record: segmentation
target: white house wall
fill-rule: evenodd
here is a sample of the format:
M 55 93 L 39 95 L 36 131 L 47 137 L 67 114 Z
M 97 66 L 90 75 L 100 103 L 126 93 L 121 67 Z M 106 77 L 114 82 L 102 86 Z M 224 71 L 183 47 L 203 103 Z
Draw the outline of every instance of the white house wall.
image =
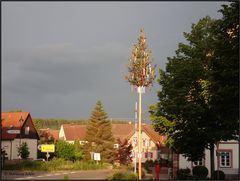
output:
M 63 126 L 62 124 L 59 132 L 59 139 L 62 140 L 66 140 L 65 134 L 64 131 Z
M 16 140 L 8 141 L 2 141 L 1 143 L 1 147 L 6 151 L 8 159 L 19 159 L 18 154 L 18 149 L 20 141 L 20 139 L 14 139 Z M 36 159 L 37 157 L 37 140 L 35 139 L 21 139 L 21 143 L 26 142 L 29 148 L 29 153 L 30 151 L 29 158 L 32 159 Z
M 142 157 L 141 161 L 144 162 L 148 159 L 147 158 L 145 158 L 145 153 L 148 152 L 152 152 L 153 156 L 154 157 L 150 158 L 149 159 L 156 160 L 158 158 L 158 154 L 157 149 L 155 144 L 145 132 L 142 132 L 142 148 L 143 152 L 142 153 Z M 134 145 L 133 143 L 135 142 L 133 142 L 134 136 L 137 140 L 138 138 L 138 132 L 137 132 L 127 141 L 130 143 L 132 143 L 133 147 L 133 151 L 134 149 L 137 155 L 138 149 L 138 145 Z M 147 146 L 148 145 L 143 145 L 143 141 L 144 139 L 148 141 L 149 142 L 151 143 Z M 133 161 L 135 158 L 134 156 Z M 138 158 L 137 161 L 138 163 Z

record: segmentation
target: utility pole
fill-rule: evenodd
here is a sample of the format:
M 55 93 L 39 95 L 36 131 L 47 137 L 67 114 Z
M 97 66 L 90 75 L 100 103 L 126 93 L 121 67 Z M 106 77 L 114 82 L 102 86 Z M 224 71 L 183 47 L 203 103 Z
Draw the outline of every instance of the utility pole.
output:
M 142 145 L 142 132 L 141 127 L 142 101 L 142 93 L 146 92 L 145 91 L 145 88 L 153 85 L 153 82 L 156 77 L 155 74 L 155 67 L 156 66 L 152 67 L 150 57 L 151 53 L 150 49 L 148 49 L 146 44 L 146 40 L 143 29 L 140 29 L 140 35 L 138 39 L 138 43 L 134 45 L 130 59 L 130 62 L 128 66 L 129 75 L 125 77 L 127 81 L 131 84 L 131 86 L 137 87 L 137 90 L 139 95 L 138 114 L 138 167 L 138 172 L 139 180 L 141 180 L 142 179 L 141 172 Z

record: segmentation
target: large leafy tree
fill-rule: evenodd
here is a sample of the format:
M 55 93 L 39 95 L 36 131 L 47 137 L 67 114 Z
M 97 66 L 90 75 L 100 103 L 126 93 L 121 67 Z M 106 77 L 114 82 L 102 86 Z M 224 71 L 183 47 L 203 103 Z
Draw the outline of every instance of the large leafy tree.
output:
M 58 158 L 62 158 L 66 160 L 73 160 L 71 161 L 75 160 L 75 148 L 74 144 L 72 144 L 62 140 L 59 140 L 56 144 L 56 155 Z
M 102 162 L 113 163 L 115 154 L 114 145 L 114 138 L 112 132 L 112 127 L 111 123 L 108 119 L 108 117 L 103 108 L 101 101 L 97 101 L 95 108 L 91 115 L 91 117 L 88 124 L 87 125 L 86 138 L 84 139 L 88 142 L 84 145 L 85 157 L 86 159 L 90 159 L 90 152 L 93 152 L 100 153 Z
M 168 144 L 178 153 L 182 153 L 191 160 L 196 160 L 203 157 L 205 148 L 210 149 L 211 153 L 211 171 L 214 171 L 214 144 L 221 140 L 233 139 L 237 132 L 238 128 L 238 116 L 239 106 L 237 102 L 239 97 L 239 90 L 238 86 L 239 80 L 239 43 L 239 23 L 238 19 L 239 9 L 239 1 L 228 5 L 224 5 L 220 11 L 223 15 L 222 19 L 216 20 L 212 19 L 208 16 L 200 20 L 197 24 L 193 24 L 191 32 L 183 34 L 189 44 L 180 43 L 176 52 L 176 56 L 168 59 L 166 71 L 160 70 L 160 76 L 157 82 L 162 86 L 162 90 L 158 92 L 159 102 L 150 107 L 151 120 L 157 132 L 168 135 Z

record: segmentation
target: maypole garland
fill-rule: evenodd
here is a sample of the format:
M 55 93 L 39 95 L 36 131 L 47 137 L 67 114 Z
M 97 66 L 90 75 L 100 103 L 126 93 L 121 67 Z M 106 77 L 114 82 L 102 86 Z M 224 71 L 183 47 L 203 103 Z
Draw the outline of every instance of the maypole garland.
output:
M 151 54 L 151 50 L 147 49 L 146 40 L 143 30 L 142 28 L 140 31 L 140 36 L 138 39 L 138 44 L 135 44 L 132 50 L 132 52 L 130 60 L 128 67 L 129 75 L 125 77 L 128 82 L 132 85 L 138 87 L 148 87 L 153 85 L 154 79 L 156 78 L 155 71 L 155 67 L 157 66 L 151 66 L 152 61 L 150 59 Z
M 155 65 L 153 68 L 151 64 L 152 62 L 150 59 L 151 52 L 148 48 L 147 50 L 146 39 L 142 28 L 140 31 L 140 36 L 138 39 L 138 44 L 135 44 L 131 55 L 130 62 L 128 66 L 129 75 L 125 77 L 132 86 L 136 86 L 138 89 L 139 98 L 138 119 L 138 160 L 138 172 L 139 180 L 141 180 L 142 176 L 141 171 L 142 165 L 141 167 L 142 149 L 142 137 L 141 124 L 142 100 L 141 96 L 145 91 L 144 92 L 145 87 L 153 86 L 153 82 L 156 77 L 155 72 Z

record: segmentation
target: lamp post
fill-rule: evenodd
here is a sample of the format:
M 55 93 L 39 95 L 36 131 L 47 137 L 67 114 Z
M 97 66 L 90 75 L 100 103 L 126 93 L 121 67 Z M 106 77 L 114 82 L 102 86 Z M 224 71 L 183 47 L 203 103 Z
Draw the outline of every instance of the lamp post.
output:
M 145 88 L 150 86 L 153 85 L 153 82 L 156 77 L 155 74 L 155 67 L 152 67 L 150 58 L 151 50 L 147 48 L 145 35 L 144 34 L 144 30 L 140 28 L 140 35 L 138 39 L 138 43 L 134 45 L 130 59 L 130 64 L 129 62 L 128 68 L 129 74 L 125 77 L 127 81 L 131 84 L 131 86 L 137 87 L 137 91 L 139 95 L 138 97 L 139 101 L 138 106 L 138 172 L 139 180 L 141 180 L 141 167 L 142 147 L 142 136 L 141 138 L 142 132 L 141 128 L 142 110 L 142 93 L 146 92 L 145 91 Z

